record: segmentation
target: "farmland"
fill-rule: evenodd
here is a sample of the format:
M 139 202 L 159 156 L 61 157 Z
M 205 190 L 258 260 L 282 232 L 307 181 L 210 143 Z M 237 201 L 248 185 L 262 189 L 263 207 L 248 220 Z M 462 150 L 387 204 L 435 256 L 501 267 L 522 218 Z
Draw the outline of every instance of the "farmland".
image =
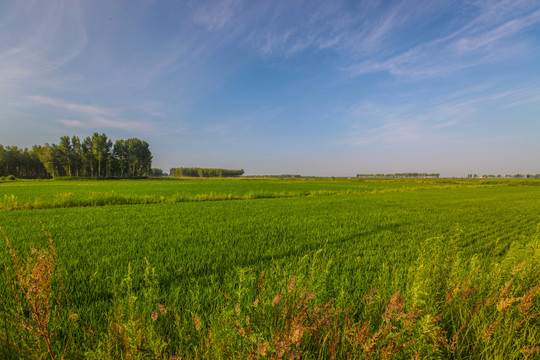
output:
M 449 299 L 447 290 L 468 292 L 457 285 L 477 286 L 478 296 L 494 296 L 513 274 L 516 264 L 525 268 L 504 299 L 522 299 L 539 283 L 538 225 L 540 221 L 540 182 L 519 180 L 484 181 L 480 180 L 235 179 L 184 179 L 145 181 L 25 181 L 0 183 L 0 223 L 15 251 L 24 259 L 32 248 L 46 249 L 51 236 L 71 313 L 78 315 L 68 344 L 72 357 L 89 358 L 134 354 L 143 358 L 147 352 L 137 350 L 137 346 L 164 349 L 159 355 L 179 353 L 184 358 L 234 358 L 275 356 L 282 354 L 276 338 L 292 330 L 293 313 L 288 324 L 286 301 L 276 300 L 278 293 L 300 309 L 309 302 L 312 310 L 331 302 L 333 310 L 350 310 L 327 315 L 337 324 L 344 317 L 359 325 L 368 320 L 373 332 L 383 329 L 386 303 L 403 298 L 409 312 L 417 299 L 435 317 L 443 310 L 428 300 L 430 296 Z M 379 346 L 392 346 L 395 358 L 418 355 L 463 358 L 475 353 L 488 358 L 499 351 L 517 359 L 534 353 L 540 338 L 538 317 L 518 318 L 518 300 L 510 300 L 513 313 L 481 308 L 483 322 L 463 333 L 452 309 L 434 334 L 462 335 L 462 345 L 453 348 L 442 340 L 437 346 L 396 341 L 389 329 Z M 322 323 L 304 327 L 301 334 L 326 330 L 326 338 L 345 343 L 336 354 L 328 339 L 321 344 L 291 339 L 282 355 L 300 354 L 312 358 L 345 358 L 352 343 L 346 333 L 334 334 Z M 505 321 L 507 326 L 524 320 L 519 338 L 506 344 L 476 343 L 475 337 L 498 321 Z M 140 330 L 146 334 L 134 349 L 111 334 L 111 324 Z M 534 290 L 530 312 L 539 311 L 540 299 Z M 377 297 L 368 309 L 365 296 L 376 288 Z M 491 337 L 506 336 L 505 330 L 494 326 Z M 280 333 L 275 311 L 283 315 L 283 328 Z M 426 279 L 440 277 L 442 290 Z M 313 292 L 308 300 L 290 294 Z M 2 251 L 5 264 L 11 258 L 4 246 Z M 2 286 L 4 300 L 11 296 L 6 286 Z M 135 313 L 140 320 L 138 329 L 131 320 Z M 5 346 L 4 357 L 16 356 Z M 11 312 L 6 301 L 2 311 Z M 418 326 L 425 320 L 417 314 Z M 369 348 L 357 356 L 368 356 Z M 384 358 L 382 350 L 373 354 Z M 472 318 L 465 323 L 475 324 Z

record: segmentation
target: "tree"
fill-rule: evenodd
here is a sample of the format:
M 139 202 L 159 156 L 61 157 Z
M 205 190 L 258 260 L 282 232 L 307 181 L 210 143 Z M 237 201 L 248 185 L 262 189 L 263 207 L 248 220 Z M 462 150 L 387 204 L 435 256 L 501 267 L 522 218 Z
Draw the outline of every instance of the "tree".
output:
M 78 178 L 80 175 L 80 170 L 82 163 L 82 146 L 80 140 L 77 136 L 73 136 L 71 139 L 72 153 L 72 163 L 75 168 L 75 173 Z
M 114 145 L 113 151 L 113 155 L 117 162 L 120 173 L 120 177 L 124 177 L 125 176 L 125 172 L 129 161 L 128 156 L 128 151 L 125 140 L 117 140 Z
M 90 137 L 88 135 L 83 141 L 81 145 L 82 156 L 83 160 L 83 167 L 85 171 L 85 176 L 89 177 L 93 177 L 94 175 L 94 155 L 92 151 L 92 141 Z
M 98 163 L 98 177 L 102 177 L 101 166 L 103 159 L 107 160 L 109 159 L 110 151 L 112 147 L 112 141 L 107 139 L 107 137 L 103 132 L 101 135 L 95 132 L 92 137 L 92 152 L 94 156 Z
M 100 134 L 96 132 L 82 141 L 76 136 L 62 136 L 58 145 L 54 144 L 41 146 L 34 145 L 31 150 L 18 148 L 17 146 L 5 146 L 0 144 L 0 176 L 13 175 L 17 177 L 34 178 L 39 177 L 45 178 L 51 176 L 55 177 L 69 175 L 93 177 L 116 176 L 143 176 L 153 174 L 151 166 L 152 156 L 148 143 L 136 138 L 125 140 L 117 140 L 114 144 L 104 133 Z
M 163 171 L 162 169 L 156 168 L 151 168 L 148 175 L 154 177 L 159 177 L 164 176 Z
M 137 138 L 130 138 L 125 141 L 125 145 L 127 149 L 127 157 L 130 164 L 130 176 L 143 176 L 148 174 L 151 168 L 152 155 L 151 154 L 148 143 Z
M 65 170 L 69 177 L 70 175 L 71 177 L 71 159 L 73 155 L 73 150 L 71 145 L 71 141 L 69 136 L 62 136 L 60 139 L 60 144 L 58 145 L 58 149 L 60 152 L 62 156 L 61 161 L 61 163 Z
M 48 172 L 54 177 L 60 176 L 60 170 L 62 167 L 62 157 L 63 155 L 58 145 L 54 144 L 50 145 L 47 142 L 41 151 L 40 150 L 39 157 Z

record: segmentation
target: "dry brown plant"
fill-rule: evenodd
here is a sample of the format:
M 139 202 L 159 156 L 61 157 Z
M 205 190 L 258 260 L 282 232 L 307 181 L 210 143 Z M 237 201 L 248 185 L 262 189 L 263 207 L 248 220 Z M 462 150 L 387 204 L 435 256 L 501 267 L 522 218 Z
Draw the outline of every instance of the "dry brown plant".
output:
M 57 267 L 56 251 L 51 236 L 42 225 L 43 230 L 48 237 L 49 243 L 48 249 L 39 250 L 32 248 L 31 253 L 26 259 L 20 259 L 3 228 L 0 227 L 0 231 L 4 236 L 10 257 L 11 265 L 4 259 L 4 266 L 11 293 L 11 311 L 8 321 L 18 336 L 22 346 L 18 346 L 10 342 L 8 338 L 0 338 L 9 347 L 31 358 L 41 359 L 45 355 L 53 360 L 64 359 L 70 339 L 72 323 L 78 320 L 77 314 L 70 313 L 70 304 L 68 300 L 60 273 Z M 64 346 L 58 346 L 58 335 L 63 324 L 67 328 Z M 63 316 L 67 321 L 62 324 Z

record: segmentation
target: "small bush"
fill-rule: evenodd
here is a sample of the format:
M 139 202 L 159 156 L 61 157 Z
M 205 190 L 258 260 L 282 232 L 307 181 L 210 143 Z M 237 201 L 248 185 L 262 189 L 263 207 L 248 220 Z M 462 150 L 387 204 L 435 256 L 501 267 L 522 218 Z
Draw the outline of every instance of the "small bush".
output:
M 0 231 L 5 239 L 9 255 L 4 260 L 5 275 L 10 291 L 9 295 L 6 299 L 0 298 L 4 331 L 0 333 L 0 342 L 6 346 L 2 350 L 3 358 L 34 359 L 62 359 L 66 358 L 73 323 L 77 320 L 77 315 L 70 312 L 71 307 L 65 291 L 65 287 L 57 263 L 56 250 L 53 244 L 51 236 L 45 231 L 49 239 L 49 245 L 47 249 L 38 250 L 33 248 L 30 255 L 26 259 L 19 257 L 1 226 Z

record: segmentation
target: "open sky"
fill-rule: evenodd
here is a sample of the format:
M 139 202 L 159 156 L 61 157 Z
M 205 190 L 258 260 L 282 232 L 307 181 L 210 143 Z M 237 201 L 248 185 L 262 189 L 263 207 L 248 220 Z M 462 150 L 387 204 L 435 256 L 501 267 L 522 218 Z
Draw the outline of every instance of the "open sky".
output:
M 86 137 L 94 132 L 105 132 L 112 140 L 138 137 L 149 142 L 154 158 L 153 166 L 165 169 L 183 166 L 242 168 L 249 174 L 283 174 L 354 176 L 358 173 L 438 172 L 447 177 L 474 174 L 540 173 L 540 4 L 539 0 L 414 1 L 221 0 L 217 1 L 79 0 L 0 0 L 0 144 L 29 147 L 34 144 L 57 143 L 62 135 Z

